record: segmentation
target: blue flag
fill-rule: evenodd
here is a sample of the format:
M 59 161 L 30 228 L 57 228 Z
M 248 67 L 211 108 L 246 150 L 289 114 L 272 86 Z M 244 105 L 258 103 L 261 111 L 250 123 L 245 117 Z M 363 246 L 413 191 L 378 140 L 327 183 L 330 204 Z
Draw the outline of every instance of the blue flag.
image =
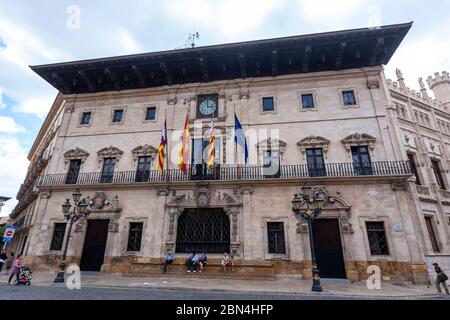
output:
M 235 143 L 243 148 L 245 152 L 245 163 L 249 162 L 248 161 L 248 150 L 247 141 L 244 132 L 237 116 L 235 112 L 234 116 L 235 120 L 234 131 L 235 132 L 234 137 Z

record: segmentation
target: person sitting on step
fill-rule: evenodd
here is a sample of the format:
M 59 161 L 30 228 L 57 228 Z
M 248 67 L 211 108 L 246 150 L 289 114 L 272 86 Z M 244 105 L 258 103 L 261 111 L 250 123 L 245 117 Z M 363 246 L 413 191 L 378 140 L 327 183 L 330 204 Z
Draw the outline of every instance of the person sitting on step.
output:
M 166 273 L 167 271 L 167 267 L 168 265 L 173 263 L 175 257 L 171 251 L 170 249 L 168 250 L 167 251 L 167 256 L 166 254 L 165 259 L 163 265 L 163 273 Z
M 232 268 L 232 272 L 234 272 L 234 262 L 231 256 L 226 252 L 225 252 L 222 258 L 222 262 L 221 263 L 224 270 L 226 273 L 226 267 L 230 265 Z
M 198 267 L 199 263 L 199 258 L 196 252 L 192 253 L 186 261 L 188 268 L 187 272 L 197 272 Z
M 202 272 L 205 268 L 207 264 L 207 258 L 208 260 L 206 253 L 203 253 L 201 257 L 199 263 L 200 261 L 200 272 Z

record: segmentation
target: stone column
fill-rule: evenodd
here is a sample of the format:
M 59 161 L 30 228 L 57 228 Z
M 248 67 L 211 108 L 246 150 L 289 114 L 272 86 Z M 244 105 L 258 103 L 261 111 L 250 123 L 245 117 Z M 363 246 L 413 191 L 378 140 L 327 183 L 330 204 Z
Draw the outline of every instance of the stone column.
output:
M 166 207 L 166 198 L 169 193 L 169 189 L 158 189 L 157 192 L 158 197 L 153 212 L 152 216 L 149 217 L 149 223 L 153 226 L 147 229 L 150 234 L 149 238 L 148 236 L 149 245 L 152 249 L 152 252 L 149 251 L 150 257 L 154 257 L 158 258 L 165 254 L 165 240 L 167 239 L 167 235 L 165 226 L 168 222 L 167 223 L 168 217 Z
M 255 245 L 253 241 L 253 228 L 252 213 L 251 200 L 251 196 L 253 192 L 253 187 L 246 186 L 241 188 L 241 192 L 243 196 L 243 206 L 242 211 L 243 221 L 243 225 L 242 229 L 243 231 L 242 235 L 243 249 L 242 248 L 244 260 L 252 260 L 254 257 L 254 249 Z

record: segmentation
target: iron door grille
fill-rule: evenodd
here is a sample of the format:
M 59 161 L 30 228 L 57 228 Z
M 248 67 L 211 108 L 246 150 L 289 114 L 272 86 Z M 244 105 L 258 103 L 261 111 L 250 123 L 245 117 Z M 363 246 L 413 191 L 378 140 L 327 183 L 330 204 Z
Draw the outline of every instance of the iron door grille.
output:
M 230 221 L 228 216 L 224 213 L 223 209 L 188 209 L 178 218 L 177 230 L 176 253 L 190 253 L 194 252 L 203 253 L 219 253 L 230 252 Z

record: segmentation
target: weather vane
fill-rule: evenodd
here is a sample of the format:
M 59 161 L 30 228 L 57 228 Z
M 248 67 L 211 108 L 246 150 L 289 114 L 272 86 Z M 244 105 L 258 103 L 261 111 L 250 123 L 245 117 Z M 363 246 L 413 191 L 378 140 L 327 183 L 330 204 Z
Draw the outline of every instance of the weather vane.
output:
M 188 43 L 193 49 L 196 45 L 196 41 L 200 39 L 200 35 L 199 33 L 194 31 L 194 33 L 189 34 L 189 36 L 187 40 L 186 47 L 188 47 Z

